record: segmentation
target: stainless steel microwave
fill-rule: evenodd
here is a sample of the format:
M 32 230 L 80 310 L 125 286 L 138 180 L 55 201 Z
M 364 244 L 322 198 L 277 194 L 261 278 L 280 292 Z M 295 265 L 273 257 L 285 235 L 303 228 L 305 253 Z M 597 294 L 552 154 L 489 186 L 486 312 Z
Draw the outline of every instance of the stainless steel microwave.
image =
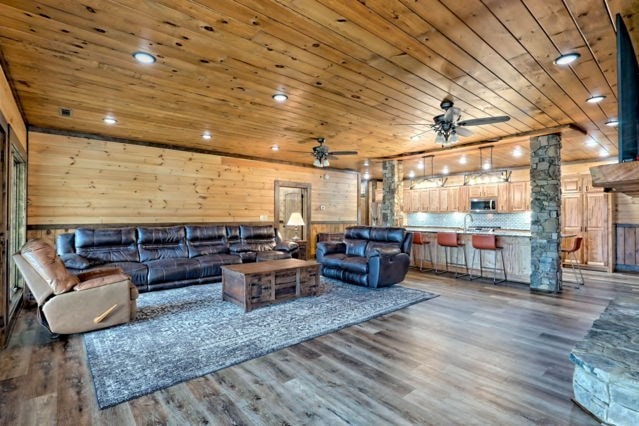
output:
M 470 199 L 470 211 L 478 213 L 487 213 L 496 212 L 497 208 L 497 200 L 493 198 L 480 198 L 482 199 L 476 198 L 478 199 Z

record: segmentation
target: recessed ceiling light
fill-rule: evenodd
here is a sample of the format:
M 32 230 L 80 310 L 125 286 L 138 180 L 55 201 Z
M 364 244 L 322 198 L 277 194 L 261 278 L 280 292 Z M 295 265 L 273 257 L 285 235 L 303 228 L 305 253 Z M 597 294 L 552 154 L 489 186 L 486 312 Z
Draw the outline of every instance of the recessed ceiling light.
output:
M 366 171 L 363 175 L 363 179 L 365 180 L 369 180 L 370 179 L 370 175 L 368 171 Z
M 559 65 L 566 65 L 571 63 L 578 59 L 581 55 L 579 53 L 573 52 L 574 53 L 570 53 L 561 55 L 554 60 L 554 64 Z
M 605 96 L 601 95 L 594 95 L 596 96 L 592 96 L 587 99 L 586 98 L 586 102 L 591 103 L 596 103 L 601 102 L 604 98 L 605 100 Z
M 591 138 L 584 144 L 588 147 L 594 147 L 598 145 L 597 141 Z
M 285 102 L 288 98 L 288 96 L 284 94 L 280 93 L 275 93 L 277 94 L 272 95 L 273 100 L 274 100 L 279 103 L 281 103 Z
M 600 157 L 604 157 L 608 156 L 608 151 L 603 148 L 601 150 L 600 148 L 599 155 Z
M 449 174 L 449 169 L 447 165 L 445 165 L 442 169 L 442 173 L 446 175 Z
M 202 138 L 205 140 L 210 140 L 212 137 L 213 136 L 209 133 L 211 132 L 206 131 L 202 134 Z
M 419 161 L 417 165 L 417 168 L 421 170 L 422 169 L 424 169 L 424 165 L 423 161 Z
M 408 174 L 408 177 L 411 179 L 415 177 L 415 172 L 412 170 L 410 170 Z
M 113 125 L 117 123 L 117 121 L 114 117 L 108 116 L 107 116 L 103 118 L 104 123 L 108 124 L 109 125 Z
M 513 157 L 519 158 L 520 157 L 523 155 L 523 150 L 521 149 L 522 148 L 518 146 L 516 147 L 515 147 L 512 153 Z
M 467 159 L 465 155 L 462 155 L 459 160 L 460 165 L 461 164 L 465 164 L 467 163 Z
M 155 56 L 154 56 L 149 53 L 141 51 L 137 51 L 132 54 L 132 55 L 137 62 L 144 64 L 151 64 L 155 62 L 156 62 L 156 60 Z
M 616 119 L 611 119 L 605 122 L 606 125 L 612 127 L 617 127 L 618 125 L 618 120 Z
M 414 142 L 417 141 L 419 141 L 421 139 L 421 135 L 414 135 L 410 137 L 410 140 Z
M 367 167 L 369 166 L 369 160 L 367 159 L 365 159 L 363 163 L 364 166 Z
M 275 144 L 271 147 L 272 151 L 279 151 L 279 146 L 276 144 Z

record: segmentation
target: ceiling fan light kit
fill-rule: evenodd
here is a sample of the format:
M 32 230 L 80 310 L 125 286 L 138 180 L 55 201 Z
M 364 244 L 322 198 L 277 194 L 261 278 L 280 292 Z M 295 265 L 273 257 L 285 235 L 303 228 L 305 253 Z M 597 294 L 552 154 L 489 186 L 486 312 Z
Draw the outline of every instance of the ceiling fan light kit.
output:
M 357 155 L 357 151 L 330 151 L 328 146 L 324 144 L 326 138 L 320 137 L 316 138 L 316 140 L 320 144 L 312 148 L 312 154 L 314 158 L 313 166 L 318 167 L 329 167 L 330 165 L 329 158 L 336 158 L 340 155 Z

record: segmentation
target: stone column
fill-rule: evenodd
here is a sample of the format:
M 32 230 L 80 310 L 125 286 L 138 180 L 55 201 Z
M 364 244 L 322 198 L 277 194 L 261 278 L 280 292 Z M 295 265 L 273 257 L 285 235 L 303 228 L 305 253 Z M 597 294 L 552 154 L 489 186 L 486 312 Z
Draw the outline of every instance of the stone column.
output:
M 532 291 L 549 292 L 559 292 L 561 288 L 560 225 L 561 203 L 561 190 L 560 181 L 561 177 L 560 164 L 561 138 L 559 134 L 531 137 L 530 147 L 531 213 L 531 268 L 530 287 Z
M 382 222 L 383 226 L 402 226 L 402 208 L 403 186 L 403 165 L 401 161 L 395 160 L 387 160 L 383 162 L 383 194 L 381 214 L 382 214 Z

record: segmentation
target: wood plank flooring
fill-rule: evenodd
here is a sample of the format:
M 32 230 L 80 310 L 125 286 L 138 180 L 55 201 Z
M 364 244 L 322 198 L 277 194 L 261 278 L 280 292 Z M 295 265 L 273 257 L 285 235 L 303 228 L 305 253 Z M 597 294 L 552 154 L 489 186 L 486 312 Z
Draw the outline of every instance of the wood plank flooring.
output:
M 437 298 L 399 311 L 158 392 L 101 411 L 97 406 L 81 336 L 75 335 L 52 340 L 38 324 L 33 309 L 23 309 L 7 349 L 0 352 L 0 425 L 71 424 L 121 425 L 190 424 L 323 424 L 525 425 L 586 425 L 598 423 L 572 403 L 572 367 L 567 354 L 616 294 L 639 291 L 639 276 L 585 272 L 586 285 L 580 289 L 566 288 L 561 296 L 531 294 L 526 286 L 516 284 L 496 285 L 479 281 L 470 282 L 411 270 L 404 284 L 440 294 Z

